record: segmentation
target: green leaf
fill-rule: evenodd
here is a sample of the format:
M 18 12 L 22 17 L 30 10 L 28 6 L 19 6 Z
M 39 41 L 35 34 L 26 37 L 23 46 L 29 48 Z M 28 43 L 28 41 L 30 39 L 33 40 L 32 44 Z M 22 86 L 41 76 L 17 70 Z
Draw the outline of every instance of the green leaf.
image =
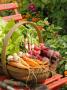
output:
M 67 62 L 65 65 L 65 70 L 67 70 Z
M 6 30 L 3 30 L 3 33 L 6 33 L 4 34 L 8 33 L 8 32 L 15 24 L 16 23 L 12 20 L 11 20 L 8 22 L 7 23 L 4 29 Z

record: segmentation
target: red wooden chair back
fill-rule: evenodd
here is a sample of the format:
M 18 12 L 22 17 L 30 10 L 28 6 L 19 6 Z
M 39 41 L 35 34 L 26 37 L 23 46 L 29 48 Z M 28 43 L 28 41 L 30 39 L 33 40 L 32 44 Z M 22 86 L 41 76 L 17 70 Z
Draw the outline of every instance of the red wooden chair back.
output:
M 7 21 L 11 19 L 14 19 L 16 21 L 22 20 L 22 18 L 21 14 L 19 14 L 17 9 L 18 7 L 17 3 L 9 3 L 7 4 L 0 4 L 0 11 L 9 10 L 14 10 L 15 14 L 16 15 L 12 15 L 3 17 L 3 19 Z
M 47 85 L 48 89 L 49 90 L 59 90 L 59 88 L 63 85 L 67 83 L 67 77 L 62 78 L 64 77 L 63 76 L 59 74 L 56 74 L 56 75 L 48 79 L 44 80 L 43 84 L 46 85 Z M 9 80 L 10 80 L 10 79 L 3 75 L 1 76 L 0 74 L 0 81 Z M 20 90 L 20 87 L 16 86 L 18 87 L 13 87 L 17 89 L 14 90 Z M 30 90 L 28 89 L 22 89 L 25 90 Z M 0 88 L 0 90 L 4 90 L 2 89 Z
M 59 74 L 56 74 L 56 75 L 46 80 L 45 80 L 43 84 L 46 84 L 49 89 L 50 90 L 59 90 L 59 88 L 63 85 L 67 83 L 67 77 L 62 78 L 64 77 L 63 76 Z

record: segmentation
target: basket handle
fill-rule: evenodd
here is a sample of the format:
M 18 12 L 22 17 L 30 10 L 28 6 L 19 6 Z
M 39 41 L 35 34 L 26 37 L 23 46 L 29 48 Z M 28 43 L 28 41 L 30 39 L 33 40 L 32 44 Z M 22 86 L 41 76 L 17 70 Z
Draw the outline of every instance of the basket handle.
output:
M 38 36 L 40 44 L 41 43 L 43 43 L 43 41 L 40 30 L 39 31 L 37 27 L 34 23 L 33 25 L 33 22 L 25 21 L 21 21 L 23 22 L 20 22 L 14 25 L 11 29 L 6 35 L 3 41 L 3 45 L 1 59 L 2 67 L 3 71 L 5 74 L 6 75 L 10 76 L 9 75 L 7 69 L 7 67 L 6 62 L 7 64 L 6 59 L 6 49 L 8 45 L 8 42 L 12 35 L 16 30 L 18 27 L 24 24 L 30 24 L 36 29 Z

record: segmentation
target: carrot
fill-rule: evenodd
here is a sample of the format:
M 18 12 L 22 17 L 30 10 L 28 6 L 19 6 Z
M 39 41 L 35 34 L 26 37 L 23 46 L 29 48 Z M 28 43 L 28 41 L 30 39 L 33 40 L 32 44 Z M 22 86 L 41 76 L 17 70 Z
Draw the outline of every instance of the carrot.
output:
M 27 67 L 22 64 L 18 62 L 12 61 L 11 61 L 7 64 L 18 68 L 29 68 Z
M 35 60 L 38 64 L 42 65 L 40 64 L 43 64 L 43 62 L 37 59 Z
M 46 62 L 41 61 L 37 59 L 36 59 L 36 63 L 37 61 L 41 67 L 42 68 L 46 68 L 50 65 Z
M 41 65 L 47 65 L 48 63 L 48 61 L 41 61 L 37 59 L 36 58 L 36 62 L 40 64 Z
M 27 64 L 28 64 L 32 67 L 40 67 L 40 65 L 35 61 L 34 60 L 34 59 L 29 58 L 26 56 L 22 56 L 23 60 L 25 60 Z
M 27 62 L 25 61 L 21 58 L 20 57 L 19 62 L 28 67 L 30 67 L 29 64 L 25 63 Z
M 67 71 L 64 71 L 64 76 L 67 76 Z

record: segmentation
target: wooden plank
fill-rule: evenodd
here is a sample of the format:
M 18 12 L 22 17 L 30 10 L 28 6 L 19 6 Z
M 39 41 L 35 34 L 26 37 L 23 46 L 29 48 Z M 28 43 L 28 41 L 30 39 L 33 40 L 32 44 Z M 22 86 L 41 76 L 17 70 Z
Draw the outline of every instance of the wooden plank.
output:
M 63 76 L 59 74 L 55 74 L 57 75 L 51 77 L 51 78 L 45 80 L 44 84 L 46 84 L 46 85 L 50 83 L 54 82 L 62 77 Z
M 5 79 L 9 79 L 4 75 L 0 75 L 0 81 L 3 81 Z
M 10 3 L 6 4 L 0 4 L 0 11 L 7 10 L 15 9 L 19 7 L 18 6 L 17 3 Z
M 49 90 L 53 90 L 51 89 L 55 90 L 53 89 L 61 86 L 66 83 L 67 83 L 67 77 L 60 79 L 59 80 L 47 85 L 49 89 Z
M 22 18 L 21 14 L 14 14 L 16 15 L 6 16 L 2 18 L 6 21 L 10 21 L 8 20 L 12 19 L 16 21 L 22 20 Z

